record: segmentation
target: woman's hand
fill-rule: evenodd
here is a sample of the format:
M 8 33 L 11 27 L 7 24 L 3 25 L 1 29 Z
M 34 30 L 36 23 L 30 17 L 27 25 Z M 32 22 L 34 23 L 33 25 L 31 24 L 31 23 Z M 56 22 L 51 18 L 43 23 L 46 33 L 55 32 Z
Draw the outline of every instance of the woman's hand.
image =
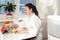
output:
M 24 28 L 21 29 L 16 32 L 20 33 L 28 33 L 28 29 L 24 27 Z
M 11 27 L 17 29 L 19 27 L 18 24 L 12 24 Z
M 19 26 L 16 24 L 14 24 L 14 28 L 18 28 Z

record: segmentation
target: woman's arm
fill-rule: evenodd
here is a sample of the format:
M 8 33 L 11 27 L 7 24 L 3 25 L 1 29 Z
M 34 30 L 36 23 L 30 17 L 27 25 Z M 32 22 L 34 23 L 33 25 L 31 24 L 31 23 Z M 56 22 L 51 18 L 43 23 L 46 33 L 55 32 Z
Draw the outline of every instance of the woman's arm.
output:
M 37 34 L 39 29 L 41 28 L 41 23 L 40 19 L 36 19 L 32 21 L 31 20 L 30 26 L 29 30 L 28 28 L 30 34 Z

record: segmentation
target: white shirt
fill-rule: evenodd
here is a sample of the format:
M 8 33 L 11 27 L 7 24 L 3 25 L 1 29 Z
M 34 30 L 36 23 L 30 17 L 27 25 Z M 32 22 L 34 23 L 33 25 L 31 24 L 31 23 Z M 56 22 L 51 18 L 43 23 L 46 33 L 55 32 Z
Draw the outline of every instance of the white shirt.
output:
M 23 26 L 24 24 L 23 28 L 24 26 L 27 27 L 30 34 L 37 34 L 37 33 L 41 26 L 41 21 L 38 16 L 37 16 L 33 13 L 31 17 L 26 16 L 23 20 Z

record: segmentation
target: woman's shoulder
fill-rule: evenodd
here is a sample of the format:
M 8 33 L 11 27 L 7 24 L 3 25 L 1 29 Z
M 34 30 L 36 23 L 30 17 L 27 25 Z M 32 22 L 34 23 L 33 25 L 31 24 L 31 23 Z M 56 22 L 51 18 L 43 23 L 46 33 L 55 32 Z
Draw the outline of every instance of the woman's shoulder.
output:
M 39 19 L 40 20 L 39 16 L 38 16 L 34 14 L 34 16 L 33 16 L 36 20 Z
M 41 24 L 41 19 L 36 15 L 35 14 L 33 18 L 35 19 L 33 19 L 35 23 L 39 24 L 40 26 Z

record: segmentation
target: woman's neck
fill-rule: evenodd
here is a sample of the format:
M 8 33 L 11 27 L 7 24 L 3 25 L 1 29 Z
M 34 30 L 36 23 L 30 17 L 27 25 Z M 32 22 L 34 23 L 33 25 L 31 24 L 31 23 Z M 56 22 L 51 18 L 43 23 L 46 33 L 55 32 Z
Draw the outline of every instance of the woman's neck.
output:
M 33 13 L 31 13 L 27 16 L 31 17 Z

